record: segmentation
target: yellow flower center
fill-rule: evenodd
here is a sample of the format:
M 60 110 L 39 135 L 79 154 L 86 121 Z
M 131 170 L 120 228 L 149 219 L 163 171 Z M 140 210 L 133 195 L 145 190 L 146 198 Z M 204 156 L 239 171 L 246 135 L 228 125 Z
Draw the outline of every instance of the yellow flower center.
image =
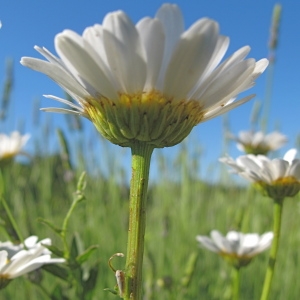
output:
M 129 146 L 136 142 L 143 142 L 151 144 L 157 148 L 172 146 L 177 144 L 183 140 L 190 132 L 194 126 L 201 122 L 204 113 L 202 108 L 198 101 L 192 100 L 175 100 L 171 97 L 167 97 L 158 91 L 154 90 L 150 92 L 144 92 L 131 95 L 120 93 L 118 101 L 113 101 L 101 96 L 98 98 L 92 98 L 86 99 L 87 102 L 84 108 L 86 112 L 98 130 L 104 137 L 112 142 L 121 146 Z
M 12 152 L 8 152 L 4 154 L 1 158 L 2 159 L 11 159 L 18 154 L 17 153 L 16 151 Z
M 10 279 L 8 274 L 0 274 L 0 290 L 4 288 L 10 283 L 11 279 Z
M 282 199 L 286 197 L 292 197 L 296 195 L 299 192 L 300 188 L 300 181 L 296 178 L 292 176 L 286 176 L 288 177 L 284 177 L 277 179 L 270 184 L 268 184 L 264 182 L 258 182 L 256 183 L 263 191 L 265 193 L 270 197 L 274 199 Z
M 243 144 L 245 151 L 247 154 L 262 155 L 267 155 L 268 153 L 271 149 L 269 147 L 260 145 L 256 146 L 254 146 L 251 144 Z
M 233 253 L 219 252 L 218 254 L 222 257 L 230 264 L 234 266 L 239 268 L 247 265 L 250 263 L 254 255 L 251 256 L 247 255 L 239 255 L 235 253 Z
M 274 181 L 273 182 L 274 185 L 284 185 L 282 186 L 287 185 L 285 186 L 289 185 L 300 184 L 299 179 L 298 181 L 295 177 L 291 176 L 286 177 L 280 178 Z
M 2 167 L 8 165 L 12 162 L 14 157 L 19 153 L 16 152 L 12 152 L 8 153 L 4 153 L 6 154 L 4 155 L 0 158 L 0 167 Z

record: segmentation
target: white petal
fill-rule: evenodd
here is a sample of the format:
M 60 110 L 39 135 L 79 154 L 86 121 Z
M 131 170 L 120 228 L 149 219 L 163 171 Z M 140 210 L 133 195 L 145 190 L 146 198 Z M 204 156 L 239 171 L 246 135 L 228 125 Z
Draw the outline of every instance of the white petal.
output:
M 215 244 L 220 250 L 221 251 L 227 253 L 231 253 L 231 248 L 230 243 L 226 240 L 225 236 L 224 238 L 221 233 L 216 230 L 213 230 L 211 233 L 211 237 Z
M 161 70 L 158 82 L 158 88 L 162 90 L 163 84 L 163 80 L 165 76 L 165 71 L 168 65 L 173 52 L 175 46 L 178 42 L 180 36 L 184 30 L 184 24 L 183 17 L 180 10 L 178 6 L 174 4 L 163 4 L 157 12 L 155 17 L 162 23 L 164 30 L 166 40 L 165 41 L 165 46 L 163 59 L 162 63 Z
M 235 231 L 229 231 L 226 235 L 226 239 L 231 242 L 235 242 L 240 240 L 241 234 L 239 232 Z
M 74 78 L 65 70 L 57 65 L 38 59 L 23 57 L 20 63 L 32 69 L 43 73 L 47 75 L 56 82 L 68 93 L 71 91 L 81 98 L 89 97 L 90 96 L 84 88 L 80 85 L 78 81 Z
M 248 253 L 252 252 L 253 249 L 257 248 L 260 240 L 260 236 L 258 234 L 254 233 L 250 234 L 246 234 L 242 236 L 245 238 L 243 238 L 239 251 L 238 255 L 244 255 Z
M 260 131 L 255 133 L 251 142 L 251 143 L 253 146 L 257 146 L 262 143 L 263 139 L 264 141 L 264 136 L 263 132 Z
M 83 116 L 87 118 L 88 118 L 88 115 L 86 115 L 82 113 L 79 111 L 75 111 L 68 109 L 52 107 L 47 107 L 49 108 L 42 108 L 39 110 L 47 112 L 61 113 L 66 114 L 71 114 Z
M 109 66 L 104 46 L 103 39 L 103 27 L 99 24 L 95 24 L 94 26 L 88 27 L 83 32 L 82 36 L 85 42 L 89 44 L 90 46 L 94 51 L 91 51 L 90 53 L 94 59 L 94 60 L 98 62 L 100 66 L 104 70 L 109 72 L 110 73 L 109 69 L 108 65 Z
M 245 166 L 241 166 L 237 164 L 237 162 L 230 157 L 221 157 L 223 158 L 219 158 L 219 161 L 228 165 L 234 169 L 235 171 L 239 172 L 243 172 L 245 168 L 243 167 Z
M 255 79 L 264 72 L 267 67 L 269 63 L 270 62 L 266 59 L 262 59 L 258 61 L 257 61 L 255 65 L 255 68 L 253 74 L 253 80 Z
M 108 62 L 103 40 L 103 27 L 98 24 L 94 25 L 94 26 L 86 28 L 83 33 L 84 44 L 89 53 L 97 63 L 110 82 L 112 86 L 114 86 L 117 91 L 121 89 L 119 83 L 115 78 L 113 73 L 112 73 Z
M 262 165 L 259 173 L 258 174 L 260 178 L 260 181 L 267 182 L 265 183 L 271 184 L 274 179 L 274 167 L 272 163 L 270 162 L 262 162 Z
M 239 165 L 244 166 L 245 169 L 250 169 L 256 172 L 259 172 L 263 165 L 264 160 L 262 159 L 262 155 L 246 154 L 248 155 L 243 155 L 237 158 L 236 160 Z
M 67 70 L 66 67 L 66 66 L 61 59 L 60 59 L 54 55 L 48 50 L 45 47 L 41 48 L 37 46 L 34 46 L 34 49 L 40 53 L 42 55 L 50 62 L 57 65 L 61 66 L 63 69 Z
M 119 11 L 107 15 L 103 22 L 103 37 L 104 45 L 108 61 L 111 69 L 123 90 L 125 92 L 130 94 L 142 91 L 145 83 L 147 74 L 146 71 L 146 65 L 145 61 L 146 54 L 143 48 L 137 31 L 134 25 L 124 12 Z
M 293 148 L 294 149 L 289 149 L 291 150 L 287 151 L 283 158 L 284 160 L 289 162 L 290 163 L 294 160 L 297 154 L 297 149 Z
M 15 268 L 12 273 L 10 277 L 11 278 L 15 278 L 39 268 L 43 265 L 45 264 L 56 263 L 63 263 L 66 261 L 63 259 L 51 259 L 51 256 L 49 255 L 43 255 L 33 259 L 29 262 L 25 264 L 20 264 L 17 268 L 15 265 Z M 6 271 L 9 273 L 9 270 Z
M 239 143 L 237 143 L 236 146 L 239 151 L 244 152 L 245 152 L 245 148 L 243 144 Z
M 238 252 L 240 248 L 241 239 L 243 239 L 243 235 L 241 233 L 234 231 L 229 231 L 226 236 L 226 240 L 227 240 L 230 247 L 230 251 L 227 252 L 229 253 L 238 253 Z
M 222 74 L 222 73 L 243 61 L 250 51 L 252 49 L 248 46 L 244 46 L 236 51 L 228 58 L 218 67 L 219 73 Z
M 208 76 L 206 76 L 205 80 L 201 82 L 201 83 L 195 91 L 193 95 L 191 95 L 192 98 L 197 99 L 205 92 L 209 85 L 210 85 L 211 81 L 216 80 L 216 78 L 225 72 L 229 69 L 240 63 L 250 51 L 250 47 L 246 46 L 242 48 L 241 48 L 234 53 L 228 58 L 219 66 Z
M 247 171 L 247 169 L 259 174 L 261 169 L 261 166 L 259 161 L 255 159 L 252 155 L 244 155 L 246 156 L 241 156 L 236 159 L 238 165 L 243 166 Z
M 38 238 L 37 236 L 31 236 L 27 238 L 24 241 L 24 243 L 27 248 L 31 248 L 35 246 L 37 244 Z
M 287 175 L 288 176 L 292 176 L 296 178 L 299 182 L 300 184 L 300 161 L 299 159 L 295 159 L 292 164 Z
M 220 35 L 217 42 L 213 55 L 206 71 L 206 72 L 208 76 L 211 72 L 213 70 L 216 68 L 224 56 L 228 48 L 229 44 L 229 37 Z
M 278 132 L 274 131 L 276 132 L 269 133 L 271 134 L 266 135 L 265 140 L 266 144 L 270 147 L 271 150 L 276 150 L 281 147 L 288 141 L 287 137 Z
M 162 25 L 160 21 L 156 19 L 144 18 L 136 26 L 138 31 L 143 45 L 145 49 L 147 57 L 147 77 L 144 90 L 149 91 L 154 88 L 158 88 L 156 85 L 157 83 L 161 67 L 165 45 L 165 36 L 164 31 Z
M 211 58 L 204 73 L 199 79 L 196 85 L 189 96 L 189 98 L 193 98 L 194 95 L 198 88 L 204 81 L 212 72 L 218 65 L 224 56 L 228 48 L 229 44 L 229 38 L 225 36 L 219 36 L 218 39 L 215 49 Z
M 103 65 L 103 63 L 100 59 L 98 64 L 84 47 L 84 42 L 82 37 L 70 31 L 65 31 L 62 33 L 57 35 L 55 39 L 55 44 L 56 50 L 68 67 L 71 65 L 73 70 L 72 73 L 79 76 L 86 87 L 92 86 L 95 91 L 100 94 L 112 100 L 118 99 L 118 96 L 116 92 L 115 87 L 111 84 L 111 80 L 107 77 L 99 65 Z
M 67 105 L 83 113 L 84 113 L 84 109 L 83 108 L 76 105 L 72 102 L 55 96 L 51 95 L 44 95 L 45 99 L 46 98 L 52 99 Z
M 258 244 L 256 248 L 252 250 L 249 254 L 254 255 L 262 252 L 270 247 L 274 236 L 273 232 L 269 232 L 262 235 Z
M 281 159 L 276 159 L 272 160 L 272 174 L 273 180 L 275 180 L 280 178 L 284 178 L 286 175 L 289 165 L 290 164 L 286 161 Z
M 239 173 L 240 176 L 247 180 L 251 182 L 255 182 L 262 181 L 262 175 L 260 174 L 258 174 L 250 170 L 249 170 Z
M 209 83 L 204 93 L 200 94 L 199 97 L 200 102 L 204 105 L 203 109 L 210 109 L 217 105 L 226 104 L 228 100 L 234 97 L 243 90 L 243 86 L 244 82 L 248 80 L 252 73 L 254 67 L 255 61 L 250 59 L 240 62 L 224 72 Z
M 184 99 L 189 92 L 190 92 L 206 69 L 214 52 L 216 44 L 218 40 L 218 24 L 212 20 L 206 19 L 202 19 L 197 22 L 187 31 L 182 35 L 174 51 L 166 71 L 164 86 L 163 91 L 168 95 L 173 96 L 177 99 Z
M 198 236 L 196 237 L 197 241 L 199 241 L 202 245 L 202 246 L 213 252 L 217 252 L 216 253 L 220 251 L 218 247 L 217 248 L 213 241 L 209 238 L 205 236 Z
M 251 144 L 253 139 L 254 139 L 255 133 L 254 135 L 253 131 L 241 131 L 239 134 L 239 141 L 240 141 L 245 144 Z
M 200 121 L 202 122 L 207 121 L 211 119 L 227 112 L 247 102 L 256 96 L 253 94 L 231 103 L 224 106 L 221 105 L 212 110 L 209 110 L 206 114 L 205 112 L 203 119 Z
M 7 264 L 8 252 L 4 250 L 3 250 L 1 251 L 0 252 L 0 274 L 2 274 L 2 270 L 5 265 Z

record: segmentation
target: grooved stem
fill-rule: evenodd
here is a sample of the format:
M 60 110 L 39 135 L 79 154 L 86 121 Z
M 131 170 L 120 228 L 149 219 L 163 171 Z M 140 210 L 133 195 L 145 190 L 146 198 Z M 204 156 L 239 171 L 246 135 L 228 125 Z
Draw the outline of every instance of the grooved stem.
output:
M 125 289 L 123 297 L 127 300 L 138 300 L 142 299 L 142 269 L 144 246 L 144 241 L 146 218 L 146 207 L 145 209 L 149 175 L 151 156 L 154 148 L 150 144 L 137 142 L 131 146 L 132 156 L 132 174 L 130 188 L 129 220 L 128 238 L 125 273 Z

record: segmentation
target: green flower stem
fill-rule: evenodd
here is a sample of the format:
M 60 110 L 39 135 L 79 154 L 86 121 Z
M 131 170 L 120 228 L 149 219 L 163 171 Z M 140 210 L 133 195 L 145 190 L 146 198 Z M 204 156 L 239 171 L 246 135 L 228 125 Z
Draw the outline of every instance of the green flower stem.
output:
M 64 257 L 65 259 L 69 259 L 70 257 L 70 252 L 68 244 L 66 235 L 67 233 L 67 229 L 70 218 L 78 202 L 75 200 L 74 200 L 63 222 L 63 224 L 61 232 L 61 237 L 63 242 L 64 248 Z
M 269 297 L 274 272 L 278 249 L 280 236 L 281 224 L 283 205 L 283 199 L 274 199 L 274 205 L 273 212 L 274 216 L 273 227 L 273 232 L 274 236 L 272 244 L 270 251 L 269 261 L 267 271 L 265 277 L 262 293 L 261 298 L 261 300 L 267 300 Z
M 81 187 L 80 184 L 85 185 L 80 181 L 84 181 L 85 177 L 85 173 L 83 173 L 80 178 L 78 184 L 76 193 L 75 193 L 73 201 L 71 206 L 63 222 L 62 227 L 61 233 L 60 235 L 62 239 L 64 246 L 64 257 L 65 259 L 69 259 L 70 257 L 70 252 L 68 244 L 66 235 L 67 233 L 67 229 L 69 222 L 71 216 L 76 207 L 79 202 L 85 199 L 83 192 L 84 188 L 85 187 Z
M 142 269 L 144 246 L 144 239 L 146 219 L 146 207 L 145 209 L 148 183 L 151 157 L 154 147 L 151 145 L 144 143 L 137 142 L 131 146 L 132 156 L 132 174 L 130 188 L 129 219 L 128 239 L 127 250 L 125 274 L 125 289 L 123 298 L 127 300 L 138 300 L 142 299 Z M 121 290 L 119 294 L 123 294 Z
M 232 269 L 232 300 L 239 300 L 240 284 L 240 268 L 233 266 Z

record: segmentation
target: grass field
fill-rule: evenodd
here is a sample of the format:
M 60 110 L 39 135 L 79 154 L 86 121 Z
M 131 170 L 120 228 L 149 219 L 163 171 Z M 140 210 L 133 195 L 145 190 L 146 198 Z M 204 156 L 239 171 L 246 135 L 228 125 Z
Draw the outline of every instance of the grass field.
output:
M 272 200 L 262 196 L 255 190 L 249 187 L 240 188 L 233 184 L 232 175 L 228 175 L 227 184 L 211 184 L 203 182 L 189 171 L 190 165 L 188 155 L 181 155 L 182 159 L 176 166 L 177 170 L 162 171 L 156 181 L 150 185 L 147 206 L 147 221 L 144 263 L 144 299 L 231 299 L 231 276 L 229 266 L 217 255 L 199 247 L 195 239 L 196 234 L 207 235 L 213 228 L 225 233 L 233 228 L 245 232 L 257 232 L 261 234 L 272 229 Z M 2 170 L 6 201 L 11 209 L 24 237 L 34 234 L 42 238 L 51 237 L 54 244 L 61 248 L 61 242 L 49 228 L 38 221 L 38 217 L 50 220 L 59 228 L 71 204 L 73 193 L 76 189 L 76 182 L 81 170 L 73 170 L 74 178 L 66 182 L 66 164 L 60 155 L 33 156 L 26 164 L 16 163 Z M 116 252 L 126 252 L 129 182 L 117 180 L 117 174 L 123 170 L 117 170 L 108 176 L 87 174 L 86 200 L 79 204 L 71 218 L 68 234 L 69 240 L 74 232 L 78 233 L 86 247 L 97 244 L 99 247 L 87 263 L 93 265 L 98 262 L 99 274 L 92 299 L 113 299 L 117 297 L 104 290 L 115 286 L 114 274 L 108 267 L 108 259 Z M 272 300 L 296 299 L 300 291 L 299 283 L 300 241 L 299 227 L 300 223 L 299 196 L 285 199 L 281 244 L 271 295 Z M 0 299 L 48 299 L 46 290 L 50 293 L 57 285 L 61 285 L 69 299 L 73 299 L 66 283 L 43 270 L 43 280 L 34 285 L 26 276 L 15 279 L 1 292 Z M 267 251 L 260 255 L 247 267 L 242 269 L 241 282 L 241 300 L 259 299 L 267 263 Z M 113 263 L 119 269 L 123 268 L 125 260 L 117 257 Z M 112 160 L 121 147 L 114 152 L 105 153 L 105 157 Z M 175 182 L 170 175 L 174 171 L 182 176 Z M 8 239 L 3 230 L 1 234 L 1 240 Z M 41 275 L 32 272 L 30 278 Z M 160 165 L 164 165 L 164 159 L 162 155 Z

